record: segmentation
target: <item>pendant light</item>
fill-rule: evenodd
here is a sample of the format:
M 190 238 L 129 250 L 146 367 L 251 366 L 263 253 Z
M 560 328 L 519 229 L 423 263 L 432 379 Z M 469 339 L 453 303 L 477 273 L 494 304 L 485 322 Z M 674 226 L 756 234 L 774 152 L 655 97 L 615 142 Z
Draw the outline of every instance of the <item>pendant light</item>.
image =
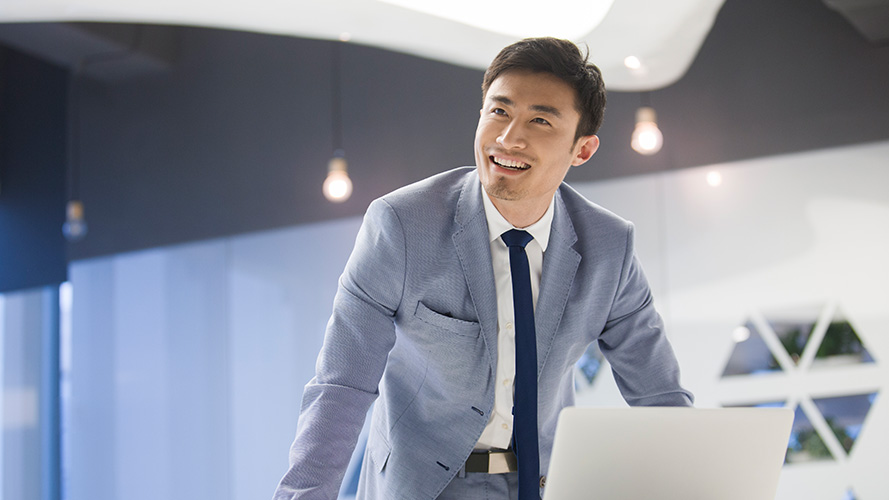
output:
M 68 142 L 67 146 L 68 200 L 66 207 L 66 219 L 62 227 L 63 236 L 70 242 L 80 241 L 87 235 L 88 227 L 84 215 L 83 203 L 79 198 L 79 128 L 80 123 L 79 110 L 79 84 L 83 67 L 83 59 L 74 68 L 69 77 L 68 92 Z
M 341 42 L 332 42 L 331 73 L 331 83 L 332 135 L 334 154 L 328 164 L 328 173 L 322 187 L 323 193 L 326 199 L 335 203 L 340 203 L 349 199 L 353 190 L 352 182 L 348 175 L 348 165 L 342 145 L 342 114 L 341 103 L 340 46 Z
M 631 138 L 631 148 L 640 154 L 648 156 L 656 154 L 663 147 L 663 136 L 657 124 L 657 118 L 655 110 L 648 102 L 648 95 L 646 92 L 643 96 L 643 105 L 636 111 L 636 125 Z

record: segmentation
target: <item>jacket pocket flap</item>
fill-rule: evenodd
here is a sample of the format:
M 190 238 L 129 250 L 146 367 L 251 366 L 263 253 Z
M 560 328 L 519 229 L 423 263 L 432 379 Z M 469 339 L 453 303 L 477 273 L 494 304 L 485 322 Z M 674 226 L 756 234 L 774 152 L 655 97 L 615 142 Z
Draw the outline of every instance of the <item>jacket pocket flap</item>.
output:
M 458 335 L 476 338 L 480 335 L 480 327 L 479 323 L 450 317 L 434 311 L 426 306 L 422 302 L 418 302 L 415 316 L 426 323 L 449 331 Z

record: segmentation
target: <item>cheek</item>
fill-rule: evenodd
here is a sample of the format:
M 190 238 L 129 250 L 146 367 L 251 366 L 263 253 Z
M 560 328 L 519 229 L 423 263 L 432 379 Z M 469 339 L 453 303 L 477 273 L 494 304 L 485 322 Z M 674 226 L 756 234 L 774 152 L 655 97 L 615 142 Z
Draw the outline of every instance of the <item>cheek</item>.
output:
M 492 136 L 496 136 L 498 133 L 498 125 L 494 122 L 481 118 L 479 121 L 476 131 L 476 142 L 483 144 L 493 139 Z
M 479 158 L 484 155 L 484 141 L 482 135 L 479 133 L 477 133 L 474 140 L 474 149 L 476 158 Z

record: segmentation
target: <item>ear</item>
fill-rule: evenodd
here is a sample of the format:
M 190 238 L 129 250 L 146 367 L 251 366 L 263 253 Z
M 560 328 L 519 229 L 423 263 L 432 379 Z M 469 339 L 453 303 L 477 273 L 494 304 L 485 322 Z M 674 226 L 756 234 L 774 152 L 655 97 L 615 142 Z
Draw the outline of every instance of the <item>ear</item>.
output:
M 572 166 L 580 166 L 588 161 L 598 149 L 599 145 L 599 138 L 595 134 L 590 136 L 583 136 L 579 138 L 574 148 L 575 155 L 572 162 Z

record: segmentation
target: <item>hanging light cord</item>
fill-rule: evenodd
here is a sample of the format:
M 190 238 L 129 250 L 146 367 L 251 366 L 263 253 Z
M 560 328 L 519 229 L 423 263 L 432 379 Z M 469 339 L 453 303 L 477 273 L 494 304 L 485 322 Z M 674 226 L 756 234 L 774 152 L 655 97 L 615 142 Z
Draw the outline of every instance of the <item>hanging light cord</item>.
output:
M 332 121 L 332 137 L 334 154 L 344 156 L 342 140 L 343 140 L 341 89 L 341 42 L 333 42 L 332 48 L 331 67 L 331 99 Z

